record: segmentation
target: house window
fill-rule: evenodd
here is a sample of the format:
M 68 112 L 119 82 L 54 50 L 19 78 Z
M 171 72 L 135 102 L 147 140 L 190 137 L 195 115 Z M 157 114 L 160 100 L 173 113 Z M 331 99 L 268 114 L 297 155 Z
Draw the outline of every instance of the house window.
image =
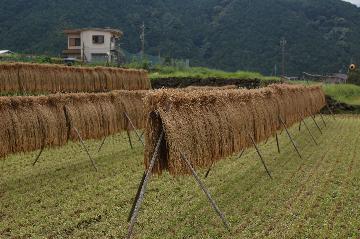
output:
M 81 46 L 81 42 L 80 38 L 69 38 L 69 45 L 70 47 L 74 47 Z
M 104 35 L 93 35 L 92 40 L 93 40 L 93 44 L 103 44 L 104 42 Z

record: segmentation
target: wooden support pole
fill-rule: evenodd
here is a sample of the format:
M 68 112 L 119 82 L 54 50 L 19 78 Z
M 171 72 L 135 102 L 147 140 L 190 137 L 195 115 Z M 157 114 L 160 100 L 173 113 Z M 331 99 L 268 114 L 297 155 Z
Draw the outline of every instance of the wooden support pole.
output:
M 129 143 L 129 144 L 132 150 L 133 148 L 133 147 L 130 133 L 128 129 L 126 130 Z
M 281 153 L 280 149 L 279 138 L 278 140 L 278 135 L 276 132 L 276 140 L 278 152 L 280 154 Z
M 106 137 L 103 138 L 105 139 L 103 139 L 101 144 L 99 148 L 98 147 L 98 152 L 100 152 L 106 140 Z
M 205 175 L 205 179 L 206 178 L 208 177 L 210 172 L 211 172 L 213 166 L 213 162 L 207 171 Z M 240 153 L 240 154 L 238 158 L 239 159 L 240 159 L 245 151 L 245 149 L 243 149 Z
M 265 143 L 265 146 L 268 142 L 269 138 L 266 138 L 264 145 Z
M 315 138 L 311 132 L 310 129 L 303 118 L 301 116 L 299 112 L 299 117 L 301 118 L 303 122 L 305 127 L 310 135 L 315 144 L 318 145 L 317 140 L 316 142 Z
M 40 157 L 41 156 L 43 151 L 45 147 L 43 146 L 42 146 L 40 151 L 37 156 L 34 162 L 33 161 L 33 166 L 35 166 L 35 165 L 38 161 Z
M 328 110 L 333 117 L 334 121 L 335 120 L 335 116 L 333 112 L 329 106 L 327 102 L 326 105 L 326 106 Z
M 284 122 L 281 117 L 280 115 L 279 118 L 279 119 L 289 138 L 293 145 L 293 146 L 295 149 L 299 157 L 302 159 L 302 157 L 298 149 L 294 140 L 288 130 Z
M 221 219 L 225 227 L 228 231 L 230 231 L 230 227 L 228 222 L 225 217 L 223 213 L 219 208 L 216 203 L 211 196 L 211 195 L 208 190 L 198 176 L 191 164 L 182 152 L 180 152 L 181 157 L 182 159 L 190 170 L 196 181 L 199 186 L 205 194 L 210 203 L 212 207 Z
M 299 127 L 299 131 L 301 131 L 302 120 L 301 122 L 300 120 Z
M 241 158 L 243 155 L 245 151 L 245 149 L 243 149 L 240 154 L 238 158 L 238 159 L 242 159 Z
M 254 139 L 250 133 L 248 135 L 252 142 L 256 150 L 263 165 L 267 173 L 271 180 L 272 178 L 272 177 L 269 171 L 263 158 L 261 153 L 260 152 L 259 148 L 258 148 L 256 143 Z
M 135 209 L 136 203 L 138 201 L 140 194 L 140 192 L 144 183 L 146 175 L 146 170 L 143 174 L 142 180 L 141 181 L 138 187 L 138 190 L 134 200 L 133 203 L 130 213 L 129 213 L 127 221 L 130 222 L 130 221 Z
M 320 116 L 323 123 L 326 128 L 327 126 L 327 125 L 322 114 L 320 112 Z
M 210 171 L 211 171 L 213 166 L 213 162 L 212 161 L 211 165 L 207 171 L 205 175 L 205 177 L 206 179 L 209 175 Z
M 134 227 L 137 220 L 138 214 L 142 203 L 144 198 L 144 196 L 148 182 L 152 174 L 152 171 L 156 162 L 158 158 L 159 148 L 160 150 L 161 143 L 164 137 L 164 131 L 162 130 L 161 132 L 158 140 L 149 166 L 147 170 L 144 178 L 143 183 L 140 184 L 141 187 L 139 195 L 135 204 L 135 206 L 133 212 L 131 216 L 130 223 L 128 230 L 128 233 L 126 238 L 129 239 L 131 238 Z
M 315 117 L 312 115 L 311 117 L 316 126 L 321 134 L 323 134 L 323 133 L 320 127 L 316 121 Z
M 145 146 L 144 142 L 142 138 L 137 131 L 135 126 L 130 118 L 126 112 L 125 113 L 124 112 L 125 116 L 129 122 L 136 134 L 139 140 L 142 144 L 144 146 L 145 148 Z
M 85 144 L 79 132 L 75 126 L 74 128 L 75 132 L 76 132 L 79 139 L 81 143 L 81 144 L 86 152 L 95 170 L 98 171 L 98 169 L 95 163 L 88 150 L 88 149 Z

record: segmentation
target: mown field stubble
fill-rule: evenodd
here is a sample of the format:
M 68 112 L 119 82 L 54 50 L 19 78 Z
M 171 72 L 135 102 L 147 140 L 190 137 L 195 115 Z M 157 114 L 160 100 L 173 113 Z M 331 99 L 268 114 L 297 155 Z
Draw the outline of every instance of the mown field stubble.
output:
M 192 177 L 186 176 L 173 177 L 166 173 L 161 176 L 154 176 L 150 182 L 135 230 L 134 238 L 322 238 L 359 238 L 360 233 L 360 135 L 360 116 L 337 116 L 335 121 L 330 117 L 325 117 L 328 127 L 323 129 L 322 136 L 310 118 L 306 120 L 318 142 L 319 146 L 314 145 L 304 126 L 299 133 L 297 125 L 290 130 L 300 149 L 303 159 L 298 157 L 285 133 L 280 135 L 281 154 L 277 153 L 276 142 L 274 138 L 259 146 L 275 180 L 270 180 L 263 168 L 254 149 L 248 149 L 240 160 L 235 156 L 217 163 L 205 182 L 213 196 L 231 224 L 231 232 L 227 232 Z M 95 172 L 79 143 L 70 143 L 64 147 L 45 150 L 37 165 L 33 167 L 32 163 L 38 152 L 13 155 L 0 162 L 0 238 L 122 238 L 126 235 L 128 214 L 144 169 L 143 162 L 143 148 L 139 142 L 134 143 L 134 150 L 130 149 L 125 133 L 108 138 L 101 152 L 97 154 L 97 149 L 101 141 L 90 140 L 86 142 L 98 165 L 100 172 Z M 198 172 L 203 176 L 206 170 L 202 170 Z M 324 126 L 318 117 L 318 124 Z

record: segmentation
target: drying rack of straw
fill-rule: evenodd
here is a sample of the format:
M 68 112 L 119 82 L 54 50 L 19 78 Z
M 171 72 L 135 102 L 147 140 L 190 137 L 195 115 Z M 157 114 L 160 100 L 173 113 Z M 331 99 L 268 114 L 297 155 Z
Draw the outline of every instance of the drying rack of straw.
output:
M 40 96 L 20 97 L 16 96 L 8 97 L 0 97 L 0 112 L 2 116 L 0 122 L 0 136 L 2 142 L 0 146 L 0 157 L 4 157 L 13 153 L 34 151 L 40 149 L 39 153 L 35 160 L 33 165 L 35 165 L 44 149 L 48 147 L 56 147 L 65 145 L 69 141 L 80 141 L 95 169 L 97 168 L 83 140 L 88 139 L 104 139 L 99 149 L 102 147 L 107 136 L 115 134 L 126 130 L 130 138 L 129 131 L 131 127 L 141 129 L 145 127 L 145 120 L 143 108 L 143 99 L 148 91 L 113 91 L 108 93 L 83 93 L 57 94 L 45 96 Z
M 145 171 L 139 185 L 137 193 L 128 218 L 129 226 L 126 238 L 131 238 L 151 174 L 161 174 L 164 170 L 175 176 L 187 174 L 192 175 L 227 229 L 230 230 L 230 226 L 223 213 L 219 208 L 197 173 L 196 168 L 209 168 L 206 174 L 207 178 L 212 166 L 218 161 L 237 153 L 243 154 L 245 149 L 255 147 L 265 169 L 271 179 L 271 174 L 256 144 L 267 140 L 272 137 L 276 137 L 278 150 L 280 154 L 278 132 L 285 129 L 300 159 L 301 155 L 287 128 L 297 123 L 304 124 L 315 143 L 317 143 L 304 119 L 308 117 L 312 118 L 320 131 L 320 127 L 315 120 L 315 116 L 325 105 L 332 114 L 325 100 L 325 96 L 321 86 L 311 86 L 289 85 L 272 85 L 266 88 L 254 90 L 217 90 L 207 91 L 203 90 L 193 91 L 162 90 L 151 93 L 145 98 L 147 117 L 145 137 L 146 141 L 144 160 L 145 166 Z
M 126 69 L 106 67 L 75 67 L 50 64 L 16 63 L 0 63 L 0 91 L 10 93 L 44 93 L 73 92 L 105 92 L 113 90 L 149 90 L 151 87 L 147 72 L 143 70 Z

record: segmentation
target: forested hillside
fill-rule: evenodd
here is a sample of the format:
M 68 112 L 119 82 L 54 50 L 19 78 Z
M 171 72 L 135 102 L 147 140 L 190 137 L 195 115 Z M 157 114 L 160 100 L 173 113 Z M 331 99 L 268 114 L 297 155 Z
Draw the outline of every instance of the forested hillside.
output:
M 138 52 L 140 48 L 139 33 L 142 22 L 146 23 L 146 50 L 148 54 L 167 56 L 178 58 L 190 58 L 192 65 L 202 65 L 227 70 L 244 70 L 259 71 L 265 74 L 271 74 L 276 63 L 280 67 L 281 58 L 279 42 L 282 36 L 287 39 L 287 68 L 289 74 L 297 74 L 303 71 L 318 73 L 333 72 L 346 68 L 352 59 L 356 61 L 360 60 L 360 9 L 353 5 L 339 0 L 181 0 L 115 0 L 111 1 L 99 0 L 0 0 L 0 48 L 29 53 L 42 53 L 58 55 L 65 46 L 66 40 L 62 32 L 64 28 L 87 27 L 110 27 L 119 28 L 125 33 L 122 47 L 129 52 Z

